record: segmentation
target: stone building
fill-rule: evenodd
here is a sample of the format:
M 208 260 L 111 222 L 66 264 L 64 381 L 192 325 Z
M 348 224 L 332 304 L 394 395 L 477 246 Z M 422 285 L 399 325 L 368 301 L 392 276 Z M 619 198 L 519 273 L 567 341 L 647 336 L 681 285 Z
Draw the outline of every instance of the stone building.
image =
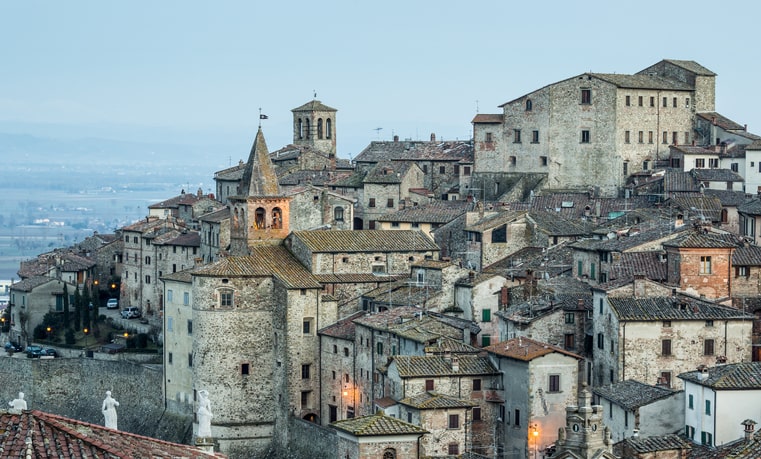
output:
M 701 365 L 711 365 L 717 362 L 749 362 L 751 355 L 750 345 L 753 316 L 733 308 L 721 306 L 713 302 L 672 291 L 667 287 L 639 277 L 629 282 L 612 283 L 593 288 L 593 354 L 594 364 L 592 381 L 597 387 L 629 379 L 681 389 L 681 381 L 675 378 L 678 374 Z
M 377 221 L 380 216 L 401 208 L 402 202 L 410 199 L 410 189 L 421 188 L 423 184 L 424 172 L 415 163 L 406 161 L 395 162 L 383 161 L 372 166 L 367 172 L 363 180 L 363 200 L 357 208 L 358 217 L 363 219 L 364 223 L 363 229 L 378 229 Z
M 223 255 L 229 252 L 230 244 L 230 207 L 223 207 L 222 209 L 210 212 L 199 216 L 198 220 L 200 225 L 199 232 L 201 237 L 199 254 L 201 258 L 201 263 L 208 263 L 216 261 Z
M 561 408 L 571 404 L 578 391 L 580 362 L 582 357 L 554 346 L 531 339 L 519 337 L 498 343 L 485 348 L 498 371 L 503 375 L 501 385 L 504 389 L 504 398 L 499 410 L 496 426 L 497 457 L 528 457 L 531 451 L 542 451 L 556 440 L 555 433 L 567 423 Z
M 10 311 L 5 313 L 11 322 L 8 335 L 9 339 L 23 346 L 31 345 L 33 340 L 33 330 L 42 322 L 45 315 L 49 313 L 63 313 L 64 303 L 64 287 L 70 296 L 70 311 L 73 311 L 73 297 L 78 285 L 60 279 L 46 276 L 33 276 L 12 284 L 10 288 L 10 301 L 9 305 Z
M 679 391 L 656 385 L 650 385 L 632 379 L 608 385 L 595 388 L 593 392 L 598 405 L 605 407 L 607 418 L 605 422 L 611 433 L 611 437 L 614 442 L 619 442 L 627 438 L 641 436 L 660 436 L 682 431 L 684 424 L 684 391 Z
M 430 432 L 421 438 L 420 445 L 421 454 L 425 457 L 444 457 L 459 456 L 466 452 L 476 450 L 485 453 L 490 442 L 473 445 L 470 441 L 475 421 L 472 414 L 473 403 L 466 399 L 449 396 L 432 391 L 428 391 L 414 396 L 406 397 L 399 402 L 401 417 L 411 423 L 420 426 Z
M 598 405 L 592 405 L 592 394 L 585 386 L 578 393 L 578 403 L 574 405 L 569 403 L 565 410 L 565 426 L 558 428 L 556 440 L 554 451 L 548 451 L 550 459 L 619 459 L 613 452 L 613 444 L 609 429 L 605 426 L 604 411 L 603 407 Z
M 386 415 L 381 410 L 371 415 L 339 421 L 331 425 L 337 430 L 339 439 L 336 457 L 351 459 L 373 459 L 377 458 L 390 459 L 421 459 L 419 445 L 420 437 L 428 432 L 422 428 Z
M 498 114 L 480 115 L 473 120 L 476 142 L 475 163 L 491 170 L 474 178 L 485 183 L 484 189 L 493 188 L 494 172 L 500 172 L 502 176 L 520 174 L 541 174 L 547 177 L 543 188 L 586 189 L 596 186 L 603 195 L 615 196 L 629 174 L 650 168 L 653 163 L 668 156 L 667 146 L 671 144 L 691 144 L 694 138 L 695 113 L 713 112 L 715 103 L 715 74 L 694 61 L 664 60 L 635 74 L 585 73 L 548 85 L 501 105 L 501 124 Z
M 498 318 L 494 314 L 500 310 L 503 289 L 506 288 L 507 279 L 496 274 L 482 273 L 477 275 L 471 271 L 469 276 L 463 278 L 455 283 L 454 290 L 455 299 L 453 315 L 461 315 L 456 312 L 462 310 L 461 317 L 476 322 L 481 330 L 478 337 L 479 344 L 484 347 L 500 341 L 498 326 Z
M 192 415 L 196 400 L 193 383 L 193 372 L 192 359 L 194 332 L 193 334 L 192 287 L 192 276 L 189 269 L 174 273 L 167 273 L 159 279 L 163 282 L 164 295 L 165 301 L 163 319 L 163 341 L 164 383 L 163 388 L 167 409 L 171 412 Z
M 466 241 L 453 242 L 451 246 L 453 256 L 462 260 L 463 266 L 478 271 L 523 248 L 530 246 L 531 237 L 526 220 L 525 212 L 519 211 L 484 210 L 481 202 L 476 211 L 466 213 L 465 232 Z

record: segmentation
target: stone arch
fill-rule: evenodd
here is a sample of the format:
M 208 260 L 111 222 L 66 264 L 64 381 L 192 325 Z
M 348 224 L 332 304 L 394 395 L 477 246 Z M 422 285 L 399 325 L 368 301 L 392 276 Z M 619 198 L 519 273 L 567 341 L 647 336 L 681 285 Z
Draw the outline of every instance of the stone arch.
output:
M 303 416 L 303 419 L 309 422 L 316 423 L 314 424 L 319 424 L 319 417 L 314 413 L 307 413 L 307 414 Z
M 383 459 L 396 459 L 397 456 L 396 451 L 394 448 L 388 448 L 384 450 L 383 455 Z
M 533 107 L 533 103 L 531 99 L 527 99 L 525 103 L 525 111 L 532 111 Z
M 322 139 L 323 137 L 323 122 L 322 118 L 319 118 L 317 121 L 317 137 L 318 139 Z
M 233 220 L 233 226 L 234 228 L 238 228 L 239 226 L 239 215 L 237 207 L 234 211 Z
M 283 214 L 281 208 L 275 206 L 272 210 L 272 223 L 271 227 L 274 229 L 282 229 L 283 225 L 282 220 L 282 216 Z
M 331 139 L 332 137 L 332 123 L 330 118 L 327 118 L 325 122 L 326 139 Z
M 259 207 L 255 210 L 254 229 L 264 229 L 266 226 L 266 212 L 264 208 Z

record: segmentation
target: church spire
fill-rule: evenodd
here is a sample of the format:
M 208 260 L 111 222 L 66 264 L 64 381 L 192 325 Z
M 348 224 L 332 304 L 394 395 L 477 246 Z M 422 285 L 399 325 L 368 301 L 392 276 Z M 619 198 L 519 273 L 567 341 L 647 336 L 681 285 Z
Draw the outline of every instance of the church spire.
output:
M 270 159 L 268 150 L 261 127 L 259 127 L 255 138 L 238 192 L 238 196 L 276 196 L 280 194 L 280 190 L 277 175 Z

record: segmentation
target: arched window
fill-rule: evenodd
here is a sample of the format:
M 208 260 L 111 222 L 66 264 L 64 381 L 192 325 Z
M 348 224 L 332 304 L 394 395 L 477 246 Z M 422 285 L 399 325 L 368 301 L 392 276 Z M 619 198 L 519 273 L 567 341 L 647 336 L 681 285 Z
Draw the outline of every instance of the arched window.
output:
M 386 449 L 383 454 L 383 459 L 396 459 L 396 453 L 395 449 L 389 448 L 390 449 Z
M 527 99 L 525 105 L 525 111 L 532 111 L 533 106 L 532 101 L 531 99 Z
M 339 206 L 334 209 L 334 220 L 337 221 L 343 221 L 344 217 L 344 208 Z
M 327 139 L 331 139 L 332 137 L 332 124 L 331 119 L 326 119 L 326 137 Z
M 298 121 L 297 131 L 298 135 L 298 139 L 302 139 L 304 138 L 303 133 L 303 123 L 301 118 L 299 118 Z
M 318 139 L 322 139 L 323 137 L 323 121 L 320 117 L 317 122 L 317 137 Z
M 307 139 L 311 139 L 311 134 L 310 121 L 311 120 L 307 119 L 305 121 L 305 130 L 304 137 Z
M 265 217 L 266 213 L 264 209 L 260 207 L 256 209 L 255 214 L 254 228 L 257 229 L 264 229 L 265 227 Z
M 282 229 L 282 212 L 280 208 L 276 207 L 272 209 L 272 228 L 275 229 Z
M 238 209 L 235 209 L 234 212 L 233 220 L 233 224 L 234 228 L 238 228 L 239 226 L 239 218 Z

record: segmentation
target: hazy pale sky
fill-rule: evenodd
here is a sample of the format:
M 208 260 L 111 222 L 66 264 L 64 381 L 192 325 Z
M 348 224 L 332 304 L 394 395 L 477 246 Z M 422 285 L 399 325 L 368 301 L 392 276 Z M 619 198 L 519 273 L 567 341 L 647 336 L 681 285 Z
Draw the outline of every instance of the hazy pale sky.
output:
M 336 127 L 339 156 L 356 156 L 371 140 L 400 138 L 427 139 L 433 131 L 442 139 L 469 139 L 475 113 L 499 113 L 498 105 L 550 83 L 588 71 L 631 74 L 665 58 L 694 60 L 717 73 L 717 111 L 761 135 L 758 22 L 761 2 L 740 1 L 727 4 L 705 1 L 493 1 L 263 1 L 59 1 L 24 0 L 0 2 L 0 130 L 34 134 L 54 132 L 71 135 L 210 144 L 219 146 L 219 158 L 246 158 L 256 130 L 259 106 L 270 118 L 262 123 L 270 151 L 292 141 L 291 109 L 312 99 L 314 90 L 321 102 L 338 109 Z

